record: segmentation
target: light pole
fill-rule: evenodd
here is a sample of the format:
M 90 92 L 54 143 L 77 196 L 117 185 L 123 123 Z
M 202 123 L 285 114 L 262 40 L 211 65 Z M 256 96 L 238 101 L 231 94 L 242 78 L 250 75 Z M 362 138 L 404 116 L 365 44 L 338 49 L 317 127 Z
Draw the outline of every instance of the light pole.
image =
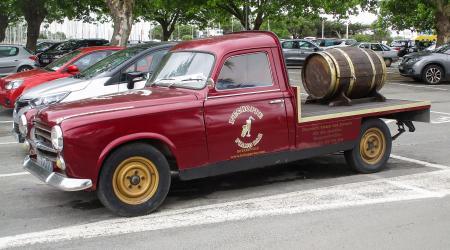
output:
M 322 28 L 321 26 L 322 30 L 321 28 L 322 38 L 324 38 L 324 26 L 325 18 L 322 18 Z

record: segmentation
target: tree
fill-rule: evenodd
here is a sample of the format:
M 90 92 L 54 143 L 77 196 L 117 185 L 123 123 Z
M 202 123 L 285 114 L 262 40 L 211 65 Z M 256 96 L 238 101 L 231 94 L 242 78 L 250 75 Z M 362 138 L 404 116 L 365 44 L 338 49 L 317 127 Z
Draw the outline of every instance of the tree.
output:
M 19 19 L 16 9 L 14 7 L 14 1 L 12 0 L 1 0 L 0 3 L 0 42 L 4 41 L 5 37 L 6 30 L 9 25 L 9 24 L 13 23 Z
M 23 15 L 27 23 L 27 38 L 26 47 L 33 51 L 36 49 L 36 45 L 40 32 L 40 27 L 42 23 L 48 14 L 47 5 L 47 0 L 17 0 L 16 5 L 17 3 L 19 9 Z
M 111 16 L 113 23 L 113 34 L 111 40 L 111 45 L 126 46 L 131 31 L 134 18 L 133 13 L 135 4 L 135 0 L 105 0 Z
M 402 30 L 403 29 L 411 29 L 419 31 L 430 31 L 434 28 L 437 32 L 437 44 L 439 45 L 450 42 L 450 0 L 410 0 L 406 1 L 386 0 L 382 0 L 380 5 L 380 16 L 382 16 L 384 27 L 391 26 L 396 29 Z
M 165 0 L 143 0 L 139 2 L 140 6 L 137 15 L 141 18 L 148 21 L 156 21 L 162 27 L 162 40 L 167 41 L 175 30 L 177 24 L 186 24 L 192 22 L 196 22 L 204 25 L 207 21 L 205 17 L 203 7 L 206 2 L 202 0 L 173 0 L 169 1 Z

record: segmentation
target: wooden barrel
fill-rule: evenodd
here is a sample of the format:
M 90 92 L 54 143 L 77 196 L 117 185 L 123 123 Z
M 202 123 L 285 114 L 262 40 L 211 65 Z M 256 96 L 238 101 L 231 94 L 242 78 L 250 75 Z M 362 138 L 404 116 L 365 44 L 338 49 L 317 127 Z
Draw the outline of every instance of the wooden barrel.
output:
M 340 48 L 333 48 L 311 54 L 305 61 L 302 73 L 303 85 L 312 100 L 329 101 L 342 94 L 351 99 L 365 98 L 381 89 L 385 83 L 386 77 L 386 66 L 383 59 L 371 50 L 354 47 L 344 47 Z

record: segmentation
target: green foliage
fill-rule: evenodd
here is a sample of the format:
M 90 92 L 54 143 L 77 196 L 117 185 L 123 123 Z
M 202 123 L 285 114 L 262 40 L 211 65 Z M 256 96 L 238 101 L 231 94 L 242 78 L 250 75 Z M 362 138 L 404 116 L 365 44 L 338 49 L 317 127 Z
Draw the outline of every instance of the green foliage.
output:
M 371 35 L 363 34 L 356 34 L 350 37 L 352 38 L 359 42 L 372 42 L 373 40 Z

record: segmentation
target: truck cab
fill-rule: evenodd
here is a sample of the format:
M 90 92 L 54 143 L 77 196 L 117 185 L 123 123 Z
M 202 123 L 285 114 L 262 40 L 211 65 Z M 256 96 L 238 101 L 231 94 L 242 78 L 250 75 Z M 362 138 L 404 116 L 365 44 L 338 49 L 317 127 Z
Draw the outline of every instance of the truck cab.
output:
M 279 39 L 271 32 L 241 32 L 228 35 L 191 41 L 178 44 L 166 55 L 144 89 L 97 97 L 85 100 L 49 106 L 36 114 L 28 138 L 31 146 L 29 156 L 25 159 L 24 168 L 46 183 L 64 191 L 87 190 L 96 191 L 101 202 L 112 211 L 123 216 L 132 216 L 150 213 L 162 204 L 170 188 L 172 176 L 176 176 L 182 180 L 188 180 L 279 164 L 335 152 L 344 152 L 350 167 L 362 173 L 371 173 L 383 170 L 390 155 L 392 137 L 386 125 L 380 118 L 398 119 L 399 128 L 404 129 L 404 125 L 413 131 L 412 121 L 429 121 L 430 102 L 392 100 L 331 108 L 319 103 L 307 103 L 300 87 L 290 85 Z

